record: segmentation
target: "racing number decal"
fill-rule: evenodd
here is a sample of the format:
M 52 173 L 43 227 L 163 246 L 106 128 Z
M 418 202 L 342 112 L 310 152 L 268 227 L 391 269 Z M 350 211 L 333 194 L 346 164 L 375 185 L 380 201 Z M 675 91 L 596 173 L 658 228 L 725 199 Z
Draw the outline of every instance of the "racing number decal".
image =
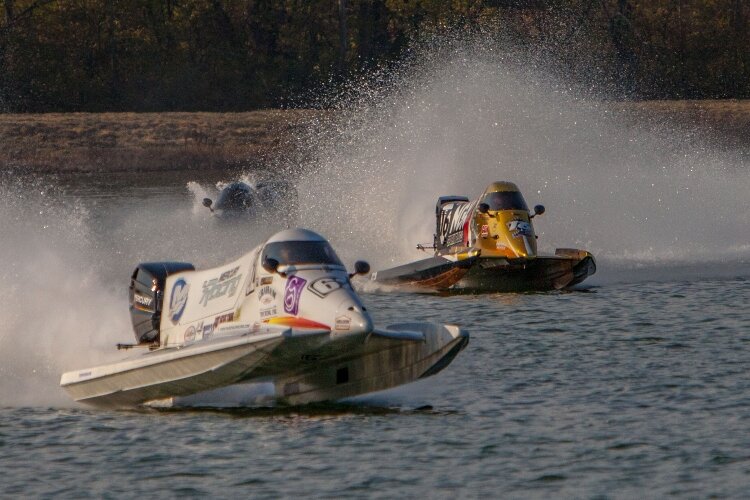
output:
M 288 279 L 285 287 L 284 300 L 284 311 L 290 314 L 297 315 L 298 313 L 301 294 L 307 281 L 307 280 L 297 276 L 293 276 Z

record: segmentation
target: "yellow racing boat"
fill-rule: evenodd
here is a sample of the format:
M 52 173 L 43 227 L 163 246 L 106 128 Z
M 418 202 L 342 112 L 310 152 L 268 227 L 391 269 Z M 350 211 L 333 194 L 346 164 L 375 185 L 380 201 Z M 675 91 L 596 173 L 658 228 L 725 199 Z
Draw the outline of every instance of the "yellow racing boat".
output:
M 472 201 L 462 196 L 444 196 L 439 198 L 436 208 L 436 229 L 432 247 L 417 246 L 422 249 L 433 248 L 435 256 L 395 268 L 374 272 L 370 279 L 381 283 L 431 289 L 476 292 L 498 292 L 539 291 L 561 289 L 580 283 L 597 271 L 594 256 L 583 249 L 557 248 L 554 255 L 539 255 L 537 251 L 537 237 L 531 220 L 545 211 L 544 207 L 538 204 L 531 213 L 517 185 L 510 182 L 494 182 L 488 186 L 480 196 Z

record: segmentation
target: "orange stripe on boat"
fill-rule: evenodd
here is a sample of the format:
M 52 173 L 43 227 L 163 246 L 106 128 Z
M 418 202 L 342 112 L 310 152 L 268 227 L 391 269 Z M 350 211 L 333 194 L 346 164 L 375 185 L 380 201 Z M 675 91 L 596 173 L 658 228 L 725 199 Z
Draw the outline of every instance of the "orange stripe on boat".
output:
M 307 319 L 296 317 L 276 317 L 263 321 L 267 323 L 300 328 L 311 328 L 331 330 L 330 326 Z

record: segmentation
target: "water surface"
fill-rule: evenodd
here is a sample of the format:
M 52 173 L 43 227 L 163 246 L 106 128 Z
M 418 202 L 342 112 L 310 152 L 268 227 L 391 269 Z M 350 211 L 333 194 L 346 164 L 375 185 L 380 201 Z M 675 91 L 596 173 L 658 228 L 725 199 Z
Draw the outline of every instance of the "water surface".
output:
M 275 497 L 304 494 L 310 496 L 571 496 L 743 496 L 750 484 L 750 389 L 747 374 L 750 337 L 750 280 L 740 277 L 732 279 L 618 284 L 565 293 L 449 297 L 367 294 L 363 297 L 379 323 L 407 318 L 461 323 L 471 331 L 471 343 L 446 370 L 433 379 L 343 404 L 272 410 L 105 412 L 81 408 L 15 407 L 0 409 L 0 467 L 4 472 L 0 494 L 37 496 L 244 495 Z

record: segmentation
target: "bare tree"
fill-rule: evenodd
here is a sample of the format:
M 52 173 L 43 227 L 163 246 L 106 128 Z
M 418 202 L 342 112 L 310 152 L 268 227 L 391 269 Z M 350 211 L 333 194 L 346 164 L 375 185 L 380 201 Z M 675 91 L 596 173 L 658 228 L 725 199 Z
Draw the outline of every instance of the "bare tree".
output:
M 346 16 L 346 0 L 338 0 L 339 26 L 339 71 L 343 73 L 345 68 L 347 51 L 347 40 L 348 38 Z
M 9 24 L 8 25 L 12 22 L 14 13 L 14 0 L 5 0 L 5 10 L 6 24 Z

